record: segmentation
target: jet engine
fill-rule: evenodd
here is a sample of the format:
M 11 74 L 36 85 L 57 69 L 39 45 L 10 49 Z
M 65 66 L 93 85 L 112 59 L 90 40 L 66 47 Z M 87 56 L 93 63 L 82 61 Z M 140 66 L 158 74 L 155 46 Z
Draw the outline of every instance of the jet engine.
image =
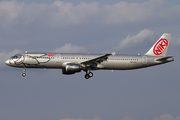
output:
M 69 64 L 66 64 L 65 68 L 62 69 L 62 73 L 67 75 L 74 74 L 77 72 L 81 72 L 81 68 L 79 64 L 67 63 Z

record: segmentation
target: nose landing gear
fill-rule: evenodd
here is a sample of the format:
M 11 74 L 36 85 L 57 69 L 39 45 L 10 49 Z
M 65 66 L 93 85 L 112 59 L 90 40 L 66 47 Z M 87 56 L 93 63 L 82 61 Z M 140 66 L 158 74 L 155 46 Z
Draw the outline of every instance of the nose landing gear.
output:
M 22 76 L 25 77 L 26 75 L 26 68 L 24 68 Z
M 85 78 L 88 79 L 91 77 L 93 77 L 93 73 L 91 72 L 88 73 L 86 70 Z

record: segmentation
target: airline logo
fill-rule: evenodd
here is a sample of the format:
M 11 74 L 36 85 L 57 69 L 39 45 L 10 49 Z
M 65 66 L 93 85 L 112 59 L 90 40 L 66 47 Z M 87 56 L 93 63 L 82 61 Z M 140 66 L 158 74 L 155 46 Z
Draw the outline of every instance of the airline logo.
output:
M 160 55 L 166 50 L 168 46 L 168 42 L 167 39 L 163 38 L 161 39 L 156 43 L 154 47 L 153 52 L 155 55 Z

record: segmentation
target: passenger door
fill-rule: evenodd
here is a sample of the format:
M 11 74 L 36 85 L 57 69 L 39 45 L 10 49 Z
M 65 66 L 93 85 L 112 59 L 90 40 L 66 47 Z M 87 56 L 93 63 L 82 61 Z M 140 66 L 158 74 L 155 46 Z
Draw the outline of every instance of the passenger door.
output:
M 56 54 L 56 62 L 61 62 L 61 55 L 60 54 Z
M 142 62 L 143 64 L 147 64 L 147 56 L 142 56 Z

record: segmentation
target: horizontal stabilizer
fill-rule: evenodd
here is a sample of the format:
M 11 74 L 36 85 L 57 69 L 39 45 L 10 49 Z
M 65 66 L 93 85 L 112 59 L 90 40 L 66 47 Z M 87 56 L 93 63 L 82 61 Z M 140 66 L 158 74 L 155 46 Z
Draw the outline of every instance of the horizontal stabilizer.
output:
M 163 62 L 167 62 L 174 61 L 174 60 L 173 56 L 169 56 L 167 57 L 157 58 L 156 61 Z

